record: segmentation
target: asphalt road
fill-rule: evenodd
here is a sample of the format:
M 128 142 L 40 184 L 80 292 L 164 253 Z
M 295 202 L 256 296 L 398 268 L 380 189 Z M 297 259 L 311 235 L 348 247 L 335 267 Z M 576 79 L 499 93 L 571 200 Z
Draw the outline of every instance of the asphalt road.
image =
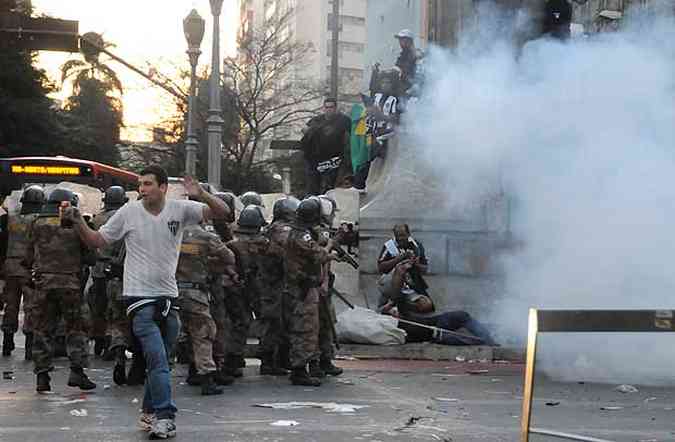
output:
M 517 441 L 522 391 L 522 365 L 418 361 L 343 360 L 337 363 L 345 368 L 345 375 L 332 378 L 319 388 L 292 387 L 285 378 L 260 377 L 252 360 L 243 379 L 228 388 L 224 396 L 202 398 L 196 388 L 185 385 L 185 367 L 179 366 L 174 377 L 176 401 L 180 411 L 177 417 L 178 441 L 382 441 Z M 12 358 L 0 358 L 1 372 L 11 371 L 12 379 L 0 379 L 0 441 L 126 441 L 145 440 L 147 435 L 135 427 L 143 391 L 141 387 L 118 387 L 113 384 L 111 367 L 100 361 L 92 361 L 88 374 L 99 386 L 94 392 L 84 393 L 66 386 L 68 361 L 59 359 L 52 383 L 53 393 L 40 395 L 35 392 L 31 363 L 22 362 L 23 351 L 18 349 Z M 537 384 L 533 426 L 547 428 L 617 441 L 675 441 L 675 389 L 637 387 L 640 392 L 625 394 L 614 391 L 614 385 L 556 383 L 543 379 Z M 323 408 L 278 409 L 257 407 L 256 405 L 294 402 L 356 404 L 364 407 L 350 412 L 330 411 Z M 532 442 L 560 440 L 532 435 Z M 293 426 L 278 426 L 281 421 L 294 421 Z M 601 410 L 607 406 L 622 408 L 613 410 Z M 467 374 L 475 369 L 479 374 Z

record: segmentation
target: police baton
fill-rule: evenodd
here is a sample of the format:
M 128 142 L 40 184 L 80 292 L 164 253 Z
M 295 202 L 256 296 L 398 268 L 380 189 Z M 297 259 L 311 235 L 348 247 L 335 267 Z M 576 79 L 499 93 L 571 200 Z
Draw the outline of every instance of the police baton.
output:
M 352 303 L 345 298 L 340 292 L 333 287 L 329 288 L 329 293 L 334 295 L 337 297 L 351 309 L 354 309 L 355 307 Z

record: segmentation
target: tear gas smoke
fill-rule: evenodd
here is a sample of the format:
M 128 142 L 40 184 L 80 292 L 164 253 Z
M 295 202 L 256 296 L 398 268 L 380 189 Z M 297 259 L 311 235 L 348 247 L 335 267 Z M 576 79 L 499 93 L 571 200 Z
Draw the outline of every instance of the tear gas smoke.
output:
M 675 146 L 675 24 L 671 15 L 630 13 L 622 31 L 563 42 L 542 38 L 515 49 L 510 36 L 500 31 L 499 13 L 490 10 L 491 22 L 481 17 L 479 33 L 467 32 L 457 50 L 431 49 L 427 62 L 426 95 L 408 112 L 407 123 L 429 168 L 447 176 L 446 188 L 452 198 L 467 205 L 503 189 L 512 199 L 512 232 L 525 245 L 500 260 L 506 286 L 491 312 L 491 322 L 498 326 L 497 335 L 506 343 L 524 344 L 528 308 L 675 309 Z M 539 366 L 557 378 L 644 383 L 675 383 L 672 372 L 675 361 L 675 334 L 572 334 L 541 337 Z

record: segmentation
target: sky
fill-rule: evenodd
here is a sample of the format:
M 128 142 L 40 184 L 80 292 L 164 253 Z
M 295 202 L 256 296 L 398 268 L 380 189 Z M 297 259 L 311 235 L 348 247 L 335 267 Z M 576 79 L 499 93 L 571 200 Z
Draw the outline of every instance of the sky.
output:
M 157 66 L 159 71 L 167 75 L 174 75 L 179 68 L 190 68 L 186 53 L 187 45 L 182 28 L 182 20 L 194 7 L 206 21 L 206 31 L 201 48 L 203 52 L 199 60 L 199 70 L 210 65 L 212 17 L 208 0 L 116 0 L 112 2 L 97 0 L 32 0 L 36 14 L 43 14 L 62 19 L 79 20 L 79 33 L 100 32 L 105 40 L 116 44 L 111 52 L 147 72 L 147 61 Z M 171 95 L 116 62 L 111 61 L 107 64 L 116 71 L 126 89 L 123 98 L 125 127 L 122 132 L 122 139 L 137 141 L 147 141 L 151 139 L 152 127 L 164 117 L 172 114 L 173 107 Z M 239 12 L 238 0 L 225 0 L 221 17 L 221 56 L 234 56 Z M 38 65 L 46 70 L 50 78 L 60 87 L 60 66 L 66 61 L 81 56 L 77 54 L 51 52 L 41 52 L 38 59 Z M 69 94 L 69 88 L 67 84 L 53 97 L 64 100 Z

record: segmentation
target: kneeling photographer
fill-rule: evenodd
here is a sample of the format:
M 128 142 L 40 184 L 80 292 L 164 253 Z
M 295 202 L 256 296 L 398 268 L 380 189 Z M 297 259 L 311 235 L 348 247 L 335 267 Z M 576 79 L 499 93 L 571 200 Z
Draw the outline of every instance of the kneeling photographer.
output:
M 423 244 L 412 238 L 408 224 L 400 224 L 393 227 L 394 237 L 384 244 L 378 258 L 378 270 L 382 275 L 377 283 L 381 294 L 378 306 L 378 312 L 400 318 L 398 327 L 407 331 L 407 342 L 418 342 L 429 341 L 449 345 L 471 345 L 475 344 L 496 345 L 485 326 L 474 319 L 465 311 L 457 311 L 437 312 L 428 291 L 429 287 L 422 276 L 427 272 L 428 262 Z M 477 339 L 443 331 L 451 332 L 463 328 L 475 335 Z

